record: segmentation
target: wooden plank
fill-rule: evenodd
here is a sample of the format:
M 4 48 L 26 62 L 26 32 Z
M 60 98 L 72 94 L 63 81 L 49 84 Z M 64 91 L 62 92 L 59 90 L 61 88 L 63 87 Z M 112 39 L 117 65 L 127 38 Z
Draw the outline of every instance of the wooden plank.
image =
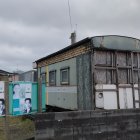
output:
M 6 105 L 5 111 L 6 113 L 4 118 L 5 130 L 5 136 L 7 140 L 11 140 L 8 138 L 10 138 L 9 133 L 9 123 L 8 119 L 9 109 L 9 89 L 8 91 L 9 87 L 9 83 L 7 82 L 5 82 L 4 86 L 5 84 L 5 91 L 4 89 L 5 95 L 5 107 Z

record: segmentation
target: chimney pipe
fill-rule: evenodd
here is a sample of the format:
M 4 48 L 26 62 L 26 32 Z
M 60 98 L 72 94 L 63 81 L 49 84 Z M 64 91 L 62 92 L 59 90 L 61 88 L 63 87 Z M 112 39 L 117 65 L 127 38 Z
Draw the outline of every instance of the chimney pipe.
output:
M 76 43 L 76 33 L 74 30 L 73 34 L 72 32 L 70 38 L 71 40 L 71 45 L 75 43 Z

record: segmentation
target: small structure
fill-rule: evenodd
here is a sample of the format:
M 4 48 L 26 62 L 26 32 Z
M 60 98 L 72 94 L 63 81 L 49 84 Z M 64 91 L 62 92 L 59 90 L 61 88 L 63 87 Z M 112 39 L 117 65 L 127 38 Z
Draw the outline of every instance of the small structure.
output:
M 24 72 L 20 74 L 19 75 L 19 81 L 24 81 L 37 82 L 37 71 L 35 70 L 29 70 L 31 71 Z
M 37 65 L 38 77 L 42 79 L 46 84 L 46 104 L 48 105 L 60 107 L 75 110 L 80 110 L 103 109 L 115 109 L 140 108 L 140 40 L 133 38 L 122 36 L 110 35 L 108 36 L 97 36 L 85 39 L 71 45 L 59 51 L 35 61 Z

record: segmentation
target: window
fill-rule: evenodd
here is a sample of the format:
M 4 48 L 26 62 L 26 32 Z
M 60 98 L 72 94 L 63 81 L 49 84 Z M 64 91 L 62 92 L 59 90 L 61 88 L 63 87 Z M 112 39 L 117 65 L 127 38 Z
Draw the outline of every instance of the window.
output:
M 40 77 L 42 81 L 42 83 L 46 83 L 46 69 L 45 68 L 47 67 L 43 66 L 45 67 L 40 67 L 42 68 L 38 69 L 38 74 L 40 74 Z
M 46 83 L 46 73 L 41 73 L 41 75 L 42 83 Z
M 61 83 L 62 85 L 67 84 L 69 84 L 70 79 L 68 78 L 70 78 L 69 75 L 69 67 L 65 68 L 64 68 L 60 70 L 61 79 Z
M 50 71 L 49 74 L 49 85 L 56 85 L 56 70 L 52 70 L 54 71 Z

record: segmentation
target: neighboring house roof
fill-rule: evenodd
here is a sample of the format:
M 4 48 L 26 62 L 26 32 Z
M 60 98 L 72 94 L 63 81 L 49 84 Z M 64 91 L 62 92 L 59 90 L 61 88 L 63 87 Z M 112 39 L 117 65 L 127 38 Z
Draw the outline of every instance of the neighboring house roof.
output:
M 20 73 L 20 75 L 33 72 L 36 72 L 36 70 L 34 69 Z
M 17 70 L 12 73 L 16 74 L 20 74 L 24 73 L 24 71 L 18 70 Z
M 65 52 L 69 50 L 80 46 L 81 45 L 90 41 L 92 41 L 93 46 L 91 47 L 103 49 L 118 50 L 136 51 L 140 51 L 140 40 L 135 38 L 125 36 L 115 35 L 105 35 L 103 36 L 99 36 L 89 37 L 82 40 L 60 50 L 47 56 L 42 58 L 35 61 L 37 63 L 49 58 L 53 57 L 57 55 Z
M 3 70 L 0 70 L 0 75 L 4 75 L 2 76 L 7 75 L 12 75 L 14 74 Z

